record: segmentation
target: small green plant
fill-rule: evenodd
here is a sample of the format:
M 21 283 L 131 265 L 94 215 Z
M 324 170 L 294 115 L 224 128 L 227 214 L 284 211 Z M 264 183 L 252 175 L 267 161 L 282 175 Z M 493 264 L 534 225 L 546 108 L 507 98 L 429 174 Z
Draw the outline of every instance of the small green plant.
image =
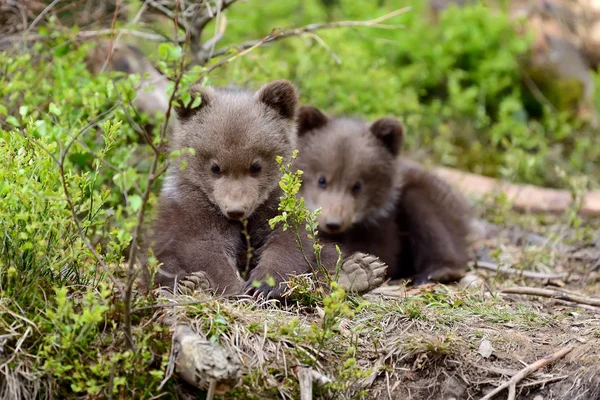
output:
M 291 161 L 285 164 L 281 156 L 277 156 L 277 162 L 282 173 L 282 177 L 280 181 L 280 186 L 283 192 L 278 209 L 281 214 L 269 220 L 269 224 L 272 230 L 279 224 L 284 231 L 289 229 L 293 234 L 296 240 L 296 243 L 303 256 L 305 262 L 313 273 L 315 279 L 318 273 L 322 273 L 328 281 L 331 281 L 328 271 L 321 263 L 321 251 L 323 246 L 318 242 L 318 224 L 317 222 L 320 210 L 312 212 L 305 206 L 303 198 L 299 198 L 298 195 L 302 182 L 301 177 L 303 173 L 301 170 L 292 171 L 292 163 L 297 157 L 298 152 L 296 149 L 292 155 Z M 316 261 L 316 265 L 311 262 L 304 248 L 301 232 L 304 228 L 307 232 L 307 238 L 311 240 L 314 257 Z

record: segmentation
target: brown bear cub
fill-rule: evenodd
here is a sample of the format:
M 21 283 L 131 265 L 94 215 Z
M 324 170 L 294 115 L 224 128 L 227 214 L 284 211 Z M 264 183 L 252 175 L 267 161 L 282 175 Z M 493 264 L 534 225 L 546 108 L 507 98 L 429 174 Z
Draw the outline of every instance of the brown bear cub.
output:
M 394 118 L 382 118 L 370 124 L 359 120 L 346 117 L 329 117 L 314 106 L 301 106 L 298 112 L 299 155 L 295 166 L 304 172 L 300 195 L 304 197 L 306 206 L 313 210 L 320 208 L 319 229 L 321 236 L 344 244 L 349 251 L 360 251 L 378 255 L 389 267 L 387 274 L 390 279 L 410 278 L 416 284 L 432 281 L 455 280 L 463 274 L 469 258 L 467 237 L 470 231 L 470 209 L 466 200 L 456 193 L 443 181 L 400 156 L 404 132 L 402 124 Z
M 295 87 L 287 81 L 275 81 L 264 86 L 256 92 L 234 89 L 191 87 L 192 98 L 201 97 L 200 106 L 176 108 L 178 120 L 169 144 L 176 150 L 193 149 L 193 152 L 183 150 L 181 157 L 186 166 L 174 161 L 169 168 L 159 200 L 158 214 L 153 227 L 152 248 L 162 267 L 156 275 L 155 284 L 172 288 L 177 285 L 193 289 L 206 288 L 225 294 L 262 293 L 272 297 L 280 297 L 285 286 L 281 285 L 291 275 L 310 272 L 291 232 L 279 229 L 271 230 L 267 220 L 276 216 L 281 192 L 278 185 L 281 174 L 275 157 L 280 156 L 289 161 L 296 144 L 297 136 L 295 118 L 297 95 Z M 381 284 L 387 267 L 375 257 L 363 254 L 353 254 L 343 262 L 340 281 L 356 291 L 364 291 Z M 243 233 L 244 221 L 251 241 L 252 253 L 249 278 L 243 280 L 240 273 L 246 269 L 248 244 Z M 335 268 L 337 255 L 333 246 L 327 246 L 322 256 L 324 266 Z M 251 283 L 256 280 L 264 282 L 269 275 L 275 279 L 275 288 L 264 285 L 256 290 Z M 305 248 L 312 249 L 309 243 Z

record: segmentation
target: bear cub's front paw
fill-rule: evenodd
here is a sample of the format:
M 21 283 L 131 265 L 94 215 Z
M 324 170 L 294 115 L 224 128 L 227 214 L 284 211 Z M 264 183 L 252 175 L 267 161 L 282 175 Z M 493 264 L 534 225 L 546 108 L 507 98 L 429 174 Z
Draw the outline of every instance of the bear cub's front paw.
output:
M 191 295 L 196 291 L 207 292 L 211 289 L 211 285 L 209 280 L 205 272 L 201 271 L 199 271 L 183 276 L 177 283 L 177 290 L 178 294 Z
M 339 272 L 337 282 L 348 291 L 358 293 L 364 293 L 374 289 L 382 284 L 386 276 L 386 272 L 388 265 L 381 261 L 375 256 L 368 254 L 357 252 L 344 261 Z
M 270 274 L 261 270 L 260 266 L 252 271 L 246 284 L 244 294 L 260 298 L 281 300 L 284 292 L 287 286 L 285 282 L 281 279 L 278 279 Z M 260 285 L 255 286 L 255 282 L 260 282 Z

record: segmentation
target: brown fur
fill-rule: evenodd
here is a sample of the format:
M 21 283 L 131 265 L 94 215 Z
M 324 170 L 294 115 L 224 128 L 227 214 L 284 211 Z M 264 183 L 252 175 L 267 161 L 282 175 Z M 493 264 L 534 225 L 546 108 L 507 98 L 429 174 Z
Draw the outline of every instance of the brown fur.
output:
M 417 284 L 428 280 L 447 280 L 459 277 L 467 262 L 467 236 L 469 232 L 469 208 L 466 202 L 445 183 L 400 156 L 404 130 L 400 122 L 392 118 L 383 118 L 370 124 L 351 118 L 330 118 L 314 107 L 304 106 L 298 111 L 299 143 L 300 152 L 296 167 L 304 171 L 301 193 L 310 209 L 322 208 L 319 220 L 319 230 L 326 239 L 342 242 L 351 251 L 362 251 L 377 255 L 389 265 L 388 276 L 393 279 L 411 277 Z
M 256 93 L 239 90 L 191 87 L 192 97 L 201 96 L 201 105 L 194 109 L 178 107 L 179 125 L 174 131 L 171 143 L 175 149 L 192 148 L 194 153 L 181 156 L 187 165 L 183 170 L 177 162 L 171 164 L 159 201 L 159 212 L 154 225 L 154 253 L 163 266 L 156 277 L 156 284 L 173 287 L 175 278 L 181 279 L 190 274 L 204 272 L 210 282 L 210 287 L 220 292 L 233 295 L 253 290 L 252 281 L 264 281 L 269 274 L 280 284 L 290 275 L 309 272 L 292 234 L 278 229 L 271 231 L 267 221 L 276 215 L 281 192 L 278 183 L 281 177 L 276 160 L 278 154 L 289 160 L 296 143 L 296 128 L 294 119 L 297 97 L 295 88 L 288 81 L 276 81 L 264 86 Z M 242 219 L 248 219 L 247 227 L 253 249 L 252 269 L 248 280 L 244 281 L 239 272 L 245 268 L 247 246 L 242 230 Z M 335 266 L 337 255 L 334 249 L 326 249 L 322 255 L 324 264 L 331 268 Z M 278 285 L 273 290 L 265 286 L 258 289 L 278 297 L 283 287 Z M 305 248 L 310 249 L 310 244 L 305 243 Z

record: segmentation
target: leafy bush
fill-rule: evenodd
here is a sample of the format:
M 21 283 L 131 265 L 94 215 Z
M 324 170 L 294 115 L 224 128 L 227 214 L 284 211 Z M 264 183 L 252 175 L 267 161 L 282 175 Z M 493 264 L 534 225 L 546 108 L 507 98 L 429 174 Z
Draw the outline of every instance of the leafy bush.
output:
M 10 56 L 0 53 L 0 96 L 2 100 L 0 134 L 0 156 L 4 162 L 0 172 L 0 225 L 2 232 L 0 243 L 0 283 L 1 303 L 0 324 L 11 338 L 3 346 L 15 354 L 8 362 L 11 378 L 3 381 L 3 389 L 26 396 L 25 390 L 43 397 L 53 394 L 63 397 L 75 394 L 125 393 L 143 397 L 154 391 L 162 378 L 165 347 L 160 326 L 153 330 L 133 330 L 135 350 L 127 348 L 122 327 L 123 304 L 119 301 L 123 285 L 117 282 L 124 251 L 130 243 L 140 201 L 135 198 L 147 179 L 147 171 L 130 161 L 138 147 L 132 125 L 124 124 L 135 78 L 113 82 L 108 76 L 90 76 L 82 60 L 90 46 L 74 47 L 61 36 L 45 45 L 37 44 L 28 55 Z M 31 381 L 30 376 L 41 378 L 41 382 Z

